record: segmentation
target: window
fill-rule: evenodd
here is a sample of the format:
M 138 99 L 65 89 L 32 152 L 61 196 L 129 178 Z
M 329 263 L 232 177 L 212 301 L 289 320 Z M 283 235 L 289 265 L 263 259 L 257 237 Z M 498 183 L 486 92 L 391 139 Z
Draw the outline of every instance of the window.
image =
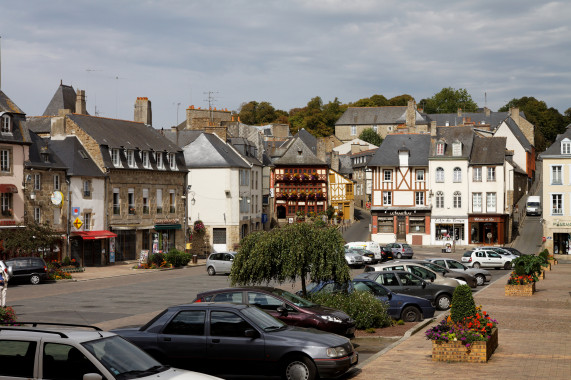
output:
M 41 223 L 41 208 L 39 207 L 35 207 L 34 210 L 34 221 L 39 224 Z
M 551 167 L 551 184 L 554 185 L 562 185 L 562 166 L 558 165 Z
M 496 193 L 486 193 L 487 208 L 487 212 L 495 212 L 496 210 Z
M 416 178 L 417 182 L 424 182 L 424 170 L 416 170 Z
M 456 142 L 454 143 L 453 144 L 453 156 L 461 156 L 462 150 L 462 146 L 461 142 Z
M 213 244 L 226 244 L 226 228 L 213 228 Z
M 240 170 L 239 174 L 240 186 L 248 186 L 249 182 L 249 175 L 251 173 L 247 170 Z
M 149 168 L 150 166 L 149 156 L 149 152 L 147 151 L 143 151 L 142 154 L 142 164 L 144 168 Z
M 438 167 L 436 170 L 435 181 L 440 183 L 444 182 L 444 170 L 442 167 Z
M 423 206 L 424 204 L 424 197 L 425 193 L 422 191 L 418 191 L 420 192 L 415 192 L 415 204 L 418 206 Z
M 392 170 L 384 170 L 384 174 L 383 178 L 384 182 L 390 182 L 392 179 Z
M 425 233 L 425 218 L 423 217 L 414 217 L 410 216 L 409 219 L 410 232 L 413 233 Z
M 164 153 L 158 152 L 156 153 L 157 167 L 159 169 L 164 169 L 163 154 Z
M 142 194 L 143 210 L 143 214 L 149 214 L 149 189 L 145 188 L 143 189 L 142 190 Z
M 392 192 L 383 191 L 383 205 L 392 205 Z
M 114 188 L 113 191 L 113 214 L 115 215 L 119 215 L 120 213 L 120 197 L 119 188 Z
M 197 311 L 180 311 L 165 328 L 162 334 L 176 335 L 199 336 L 204 336 L 205 318 L 205 311 L 195 310 Z
M 0 370 L 0 376 L 12 378 L 34 378 L 35 355 L 27 355 L 27 353 L 36 353 L 36 341 L 17 340 L 7 339 L 0 341 L 0 354 L 2 358 L 3 364 Z M 53 379 L 57 377 L 50 377 Z
M 438 142 L 436 146 L 436 155 L 444 155 L 444 143 L 442 142 Z
M 496 180 L 496 172 L 495 167 L 488 167 L 487 170 L 487 181 L 490 182 L 495 182 Z
M 175 155 L 174 153 L 170 153 L 169 152 L 168 157 L 170 168 L 172 170 L 176 170 L 176 164 Z
M 482 168 L 480 167 L 474 167 L 473 170 L 473 181 L 476 182 L 481 182 L 482 180 Z
M 571 154 L 571 140 L 570 140 L 567 138 L 566 138 L 562 140 L 561 145 L 561 154 L 567 155 Z
M 58 174 L 54 174 L 53 179 L 53 187 L 54 191 L 59 191 L 60 189 L 60 176 Z
M 112 148 L 111 153 L 112 162 L 115 167 L 119 167 L 120 165 L 120 160 L 119 149 L 113 149 Z
M 393 223 L 394 221 L 392 217 L 378 217 L 378 220 L 377 229 L 379 233 L 393 233 L 394 231 Z
M 91 219 L 92 214 L 90 213 L 84 213 L 84 224 L 83 226 L 85 231 L 90 231 L 92 228 L 92 217 Z
M 453 194 L 453 207 L 456 208 L 461 208 L 461 194 L 459 191 L 455 191 Z
M 83 183 L 83 196 L 84 198 L 88 198 L 91 197 L 91 181 L 89 180 L 84 180 Z
M 9 173 L 11 172 L 10 159 L 10 150 L 5 149 L 1 149 L 3 150 L 0 150 L 0 171 L 5 173 Z
M 353 184 L 346 184 L 346 195 L 351 195 L 353 192 Z
M 234 313 L 222 311 L 212 311 L 210 317 L 210 336 L 220 336 L 242 338 L 249 340 L 251 339 L 244 337 L 244 330 L 253 328 L 243 319 Z
M 455 167 L 453 171 L 453 182 L 461 182 L 462 180 L 462 172 L 460 168 L 459 167 Z
M 438 191 L 436 194 L 436 208 L 444 208 L 444 196 L 442 191 Z
M 351 128 L 351 135 L 353 135 L 353 136 L 357 134 L 357 129 L 355 125 L 352 125 Z
M 134 151 L 132 150 L 127 150 L 127 161 L 128 167 L 132 168 L 133 167 L 135 166 Z
M 1 132 L 4 133 L 10 133 L 12 132 L 12 128 L 11 119 L 10 115 L 4 114 L 2 117 L 1 124 L 2 122 L 1 128 Z
M 162 193 L 162 189 L 157 189 L 156 192 L 157 211 L 158 214 L 161 214 L 163 211 L 163 204 Z
M 41 190 L 41 174 L 34 174 L 34 190 Z
M 1 209 L 2 216 L 12 216 L 13 212 L 12 211 L 12 193 L 0 193 Z
M 170 206 L 169 212 L 171 213 L 175 213 L 176 211 L 176 207 L 175 209 L 176 204 L 175 197 L 175 190 L 170 190 L 169 193 L 169 208 Z
M 131 215 L 135 215 L 135 210 L 136 212 L 135 205 L 135 201 L 134 188 L 129 188 L 128 191 L 128 213 Z
M 554 215 L 563 215 L 563 198 L 562 194 L 552 194 L 551 197 L 551 201 L 552 207 L 551 214 Z
M 481 212 L 482 210 L 482 193 L 473 193 L 472 206 L 473 212 Z
M 248 292 L 248 302 L 250 305 L 254 305 L 264 310 L 271 310 L 276 311 L 278 307 L 282 306 L 284 303 L 280 300 L 273 296 L 264 293 L 254 292 Z

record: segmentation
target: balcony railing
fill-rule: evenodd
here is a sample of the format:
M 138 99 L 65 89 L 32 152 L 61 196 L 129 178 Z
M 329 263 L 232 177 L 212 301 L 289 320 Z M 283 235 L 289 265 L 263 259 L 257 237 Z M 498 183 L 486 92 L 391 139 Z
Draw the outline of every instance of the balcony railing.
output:
M 312 182 L 327 181 L 327 176 L 324 174 L 320 174 L 312 173 L 314 174 L 300 173 L 293 174 L 277 174 L 275 177 L 276 182 Z

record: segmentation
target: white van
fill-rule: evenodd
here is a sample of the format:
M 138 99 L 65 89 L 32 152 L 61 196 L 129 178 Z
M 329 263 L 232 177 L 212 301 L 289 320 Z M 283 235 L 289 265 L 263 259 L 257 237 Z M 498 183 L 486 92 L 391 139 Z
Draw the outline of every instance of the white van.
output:
M 362 249 L 364 249 L 373 252 L 375 256 L 375 260 L 378 262 L 382 261 L 381 249 L 380 245 L 376 242 L 370 241 L 362 241 L 360 242 L 350 242 L 345 245 L 346 248 L 357 249 L 357 250 Z
M 526 215 L 536 215 L 541 216 L 542 214 L 541 205 L 541 201 L 540 196 L 529 196 L 526 203 Z

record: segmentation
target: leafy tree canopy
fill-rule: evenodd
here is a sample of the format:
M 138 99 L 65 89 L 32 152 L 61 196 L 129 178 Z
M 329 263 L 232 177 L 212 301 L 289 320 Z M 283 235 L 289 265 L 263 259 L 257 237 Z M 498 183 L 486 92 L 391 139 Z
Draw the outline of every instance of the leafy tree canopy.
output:
M 16 256 L 35 255 L 41 250 L 45 252 L 56 247 L 56 245 L 61 239 L 61 233 L 53 230 L 49 224 L 38 224 L 34 222 L 25 227 L 19 228 L 0 229 L 0 239 L 3 249 L 7 251 L 12 251 Z
M 243 123 L 251 125 L 260 125 L 283 121 L 283 116 L 288 114 L 284 111 L 277 110 L 268 102 L 263 102 L 259 103 L 255 101 L 251 101 L 241 105 L 238 115 Z
M 333 227 L 319 227 L 311 223 L 295 223 L 282 228 L 252 233 L 243 239 L 238 253 L 233 263 L 230 277 L 232 285 L 257 285 L 276 281 L 281 284 L 287 281 L 294 282 L 301 279 L 303 292 L 306 296 L 306 279 L 309 275 L 311 281 L 318 281 L 333 280 L 343 283 L 350 280 L 349 269 L 344 258 L 344 241 L 339 231 Z
M 302 108 L 297 108 L 290 110 L 290 115 L 289 120 L 292 134 L 294 134 L 303 128 L 317 137 L 328 136 L 334 134 L 335 123 L 347 108 L 347 106 L 342 106 L 337 98 L 325 105 L 320 97 L 315 97 L 308 102 L 306 107 Z
M 365 128 L 367 129 L 363 130 L 359 136 L 359 139 L 363 140 L 378 147 L 379 147 L 383 140 L 382 139 L 372 128 Z
M 457 90 L 449 87 L 443 89 L 430 98 L 421 100 L 425 113 L 431 114 L 440 113 L 456 113 L 460 107 L 465 112 L 476 112 L 478 108 L 477 104 L 473 101 L 471 96 L 466 89 L 459 89 Z
M 403 94 L 392 98 L 388 101 L 390 106 L 407 106 L 409 100 L 415 100 L 412 96 L 407 94 Z

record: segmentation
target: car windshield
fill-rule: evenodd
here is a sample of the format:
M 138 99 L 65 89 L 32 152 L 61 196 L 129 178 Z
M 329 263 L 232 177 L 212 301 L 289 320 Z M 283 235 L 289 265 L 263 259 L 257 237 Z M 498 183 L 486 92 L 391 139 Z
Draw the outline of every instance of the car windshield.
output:
M 242 313 L 252 321 L 257 326 L 265 331 L 271 331 L 285 328 L 286 324 L 279 320 L 273 317 L 267 313 L 261 310 L 256 307 L 250 307 L 243 309 Z
M 150 376 L 167 370 L 170 367 L 162 365 L 146 353 L 136 346 L 128 342 L 124 339 L 118 336 L 113 336 L 81 343 L 116 379 L 129 379 Z
M 462 264 L 458 262 L 453 260 L 449 260 L 448 263 L 449 267 L 455 269 L 466 269 L 466 267 Z
M 421 264 L 437 272 L 446 272 L 448 271 L 444 268 L 434 263 L 430 262 L 424 262 Z
M 273 289 L 272 293 L 283 298 L 284 298 L 292 303 L 296 306 L 301 307 L 313 307 L 318 305 L 302 298 L 296 295 L 284 290 L 278 289 Z
M 402 244 L 402 247 L 405 248 L 411 248 L 409 244 Z

